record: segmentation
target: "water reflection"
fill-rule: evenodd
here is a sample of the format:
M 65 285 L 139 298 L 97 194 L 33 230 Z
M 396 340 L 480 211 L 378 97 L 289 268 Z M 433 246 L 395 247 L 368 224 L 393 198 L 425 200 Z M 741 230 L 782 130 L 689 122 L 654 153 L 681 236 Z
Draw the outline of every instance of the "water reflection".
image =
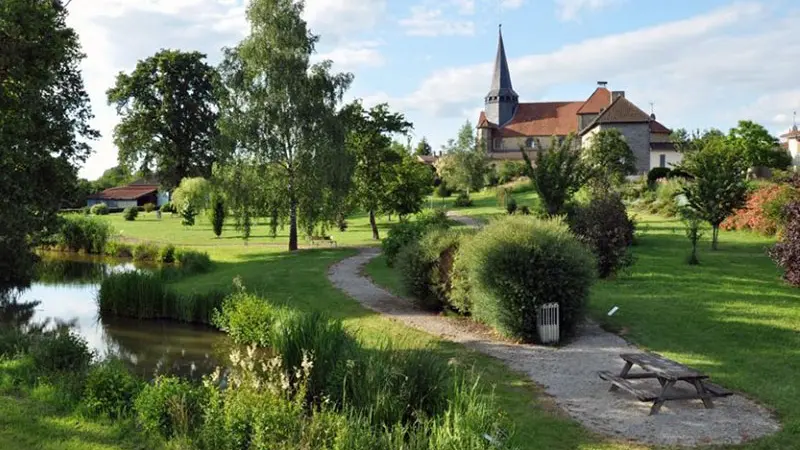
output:
M 46 255 L 35 269 L 37 277 L 30 287 L 15 294 L 15 301 L 0 304 L 0 320 L 5 325 L 25 326 L 45 321 L 49 319 L 60 322 L 69 321 L 73 323 L 75 331 L 86 339 L 90 347 L 102 357 L 113 355 L 127 361 L 134 371 L 144 377 L 152 377 L 154 373 L 175 374 L 196 378 L 212 371 L 226 351 L 223 335 L 209 327 L 185 324 L 169 321 L 143 321 L 128 319 L 98 317 L 96 298 L 100 283 L 104 277 L 113 272 L 135 270 L 147 270 L 147 267 L 135 266 L 131 263 L 112 263 L 92 258 L 79 257 L 61 258 Z

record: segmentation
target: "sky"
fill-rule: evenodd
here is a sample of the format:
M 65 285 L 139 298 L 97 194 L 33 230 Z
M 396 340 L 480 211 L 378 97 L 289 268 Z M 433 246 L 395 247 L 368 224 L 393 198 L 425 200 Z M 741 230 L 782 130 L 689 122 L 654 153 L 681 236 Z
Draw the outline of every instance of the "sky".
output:
M 321 36 L 315 60 L 332 59 L 334 70 L 352 72 L 356 77 L 344 100 L 361 98 L 367 106 L 385 102 L 414 122 L 413 143 L 425 136 L 436 151 L 468 120 L 475 124 L 489 86 L 497 44 L 498 24 L 502 25 L 513 85 L 522 102 L 583 100 L 591 94 L 599 80 L 608 81 L 610 90 L 626 90 L 626 97 L 649 113 L 652 106 L 660 122 L 671 128 L 701 129 L 715 127 L 727 130 L 743 119 L 756 120 L 777 135 L 791 127 L 794 110 L 800 109 L 800 4 L 791 0 L 749 1 L 685 0 L 306 0 L 304 14 L 312 32 Z M 131 72 L 137 62 L 165 48 L 204 52 L 215 66 L 220 60 L 221 48 L 237 44 L 248 32 L 244 0 L 71 0 L 68 22 L 79 33 L 85 57 L 81 67 L 95 116 L 93 124 L 103 137 L 93 143 L 94 153 L 81 170 L 80 175 L 92 180 L 117 163 L 117 151 L 113 144 L 113 129 L 120 119 L 104 95 L 120 71 Z

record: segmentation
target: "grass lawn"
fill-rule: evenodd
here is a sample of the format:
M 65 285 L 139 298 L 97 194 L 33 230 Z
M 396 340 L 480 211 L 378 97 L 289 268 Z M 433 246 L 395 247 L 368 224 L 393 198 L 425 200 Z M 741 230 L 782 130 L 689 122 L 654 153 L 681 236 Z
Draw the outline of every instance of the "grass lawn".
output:
M 465 208 L 456 208 L 452 205 L 457 195 L 455 194 L 448 198 L 430 197 L 428 207 L 444 208 L 456 211 L 461 215 L 468 216 L 483 221 L 487 221 L 492 217 L 505 212 L 505 209 L 498 206 L 497 191 L 493 188 L 488 188 L 479 192 L 470 194 L 470 197 L 473 201 L 473 206 Z M 538 197 L 528 182 L 522 181 L 506 185 L 513 190 L 511 195 L 516 201 L 519 208 L 526 205 L 533 211 L 538 203 Z

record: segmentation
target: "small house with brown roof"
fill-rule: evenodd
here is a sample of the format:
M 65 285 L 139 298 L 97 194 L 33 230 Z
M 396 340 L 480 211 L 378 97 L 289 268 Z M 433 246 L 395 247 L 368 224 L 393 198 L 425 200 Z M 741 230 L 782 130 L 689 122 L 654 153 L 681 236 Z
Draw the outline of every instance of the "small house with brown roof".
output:
M 668 167 L 681 161 L 680 154 L 670 140 L 671 131 L 657 120 L 654 114 L 647 114 L 626 98 L 624 91 L 608 91 L 606 82 L 598 82 L 598 86 L 586 100 L 578 101 L 520 103 L 518 95 L 513 88 L 502 36 L 500 32 L 492 82 L 489 93 L 485 96 L 485 109 L 479 116 L 477 125 L 479 138 L 484 142 L 490 159 L 497 160 L 522 160 L 521 149 L 525 150 L 532 158 L 537 151 L 547 150 L 552 138 L 563 139 L 572 132 L 579 137 L 577 145 L 587 146 L 593 135 L 603 129 L 616 128 L 621 132 L 636 156 L 638 172 L 644 173 L 655 167 Z
M 160 191 L 158 181 L 141 179 L 133 182 L 128 185 L 124 186 L 110 188 L 89 196 L 87 200 L 87 206 L 91 207 L 95 204 L 104 203 L 111 209 L 122 209 L 130 207 L 134 207 L 143 206 L 148 203 L 152 203 L 159 207 L 168 201 L 168 195 Z

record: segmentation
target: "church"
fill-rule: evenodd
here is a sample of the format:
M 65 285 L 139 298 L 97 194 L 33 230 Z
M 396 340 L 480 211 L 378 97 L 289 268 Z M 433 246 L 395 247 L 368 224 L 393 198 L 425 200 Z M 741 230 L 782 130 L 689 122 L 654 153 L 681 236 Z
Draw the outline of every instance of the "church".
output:
M 657 120 L 654 114 L 648 114 L 627 99 L 624 91 L 609 91 L 606 82 L 600 81 L 594 91 L 585 101 L 574 101 L 520 103 L 518 95 L 513 88 L 501 30 L 499 34 L 498 46 L 490 90 L 485 99 L 484 111 L 480 113 L 477 125 L 479 138 L 484 142 L 490 159 L 498 161 L 523 159 L 520 150 L 524 149 L 533 160 L 536 151 L 545 150 L 549 147 L 552 137 L 563 139 L 573 132 L 581 146 L 587 146 L 593 135 L 603 129 L 616 128 L 622 133 L 637 159 L 637 173 L 644 173 L 655 167 L 668 167 L 679 162 L 681 157 L 670 140 L 671 131 Z

